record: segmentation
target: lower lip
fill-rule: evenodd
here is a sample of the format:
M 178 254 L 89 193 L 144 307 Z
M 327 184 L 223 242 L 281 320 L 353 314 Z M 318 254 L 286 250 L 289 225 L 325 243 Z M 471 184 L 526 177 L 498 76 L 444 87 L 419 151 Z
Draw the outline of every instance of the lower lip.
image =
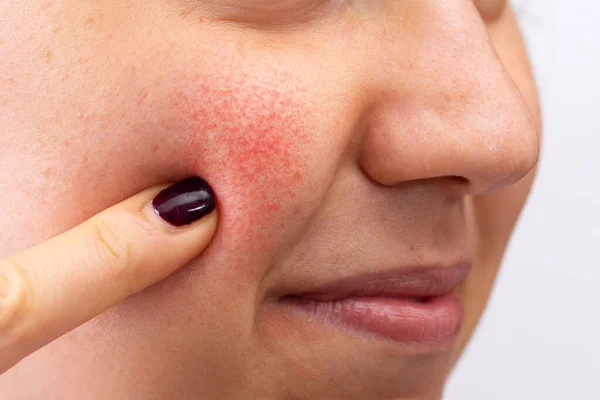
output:
M 303 298 L 290 298 L 290 303 L 314 317 L 337 326 L 355 331 L 374 334 L 405 345 L 447 345 L 455 343 L 461 328 L 463 317 L 462 301 L 455 293 L 438 297 L 422 302 L 413 299 L 385 297 L 350 297 L 345 299 L 333 301 L 320 301 Z

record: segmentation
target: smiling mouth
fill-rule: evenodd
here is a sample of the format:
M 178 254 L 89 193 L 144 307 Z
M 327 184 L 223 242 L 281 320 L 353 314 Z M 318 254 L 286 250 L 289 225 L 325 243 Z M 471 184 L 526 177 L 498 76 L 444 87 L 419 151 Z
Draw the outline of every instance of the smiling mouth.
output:
M 407 346 L 433 345 L 444 348 L 455 345 L 461 330 L 463 318 L 463 310 L 462 301 L 454 291 L 466 277 L 470 269 L 470 264 L 466 263 L 442 268 L 433 268 L 421 267 L 408 270 L 402 269 L 351 277 L 322 286 L 314 290 L 284 296 L 279 299 L 280 303 L 308 317 L 311 323 L 317 321 L 349 331 L 366 334 Z

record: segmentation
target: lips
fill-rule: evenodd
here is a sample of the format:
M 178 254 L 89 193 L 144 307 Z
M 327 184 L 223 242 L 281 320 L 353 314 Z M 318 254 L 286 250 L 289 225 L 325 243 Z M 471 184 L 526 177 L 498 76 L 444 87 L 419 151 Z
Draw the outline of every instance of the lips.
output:
M 450 293 L 464 280 L 470 271 L 470 266 L 467 262 L 449 267 L 420 267 L 408 269 L 397 269 L 356 275 L 331 282 L 306 292 L 299 293 L 295 296 L 316 300 L 325 301 L 339 300 L 353 296 L 404 297 L 419 299 L 441 296 Z
M 340 328 L 382 338 L 406 345 L 450 345 L 455 342 L 461 328 L 463 316 L 462 303 L 454 291 L 468 274 L 471 266 L 467 263 L 445 267 L 422 267 L 407 269 L 400 269 L 357 275 L 322 285 L 314 289 L 287 296 L 281 298 L 282 303 L 292 307 L 312 319 Z

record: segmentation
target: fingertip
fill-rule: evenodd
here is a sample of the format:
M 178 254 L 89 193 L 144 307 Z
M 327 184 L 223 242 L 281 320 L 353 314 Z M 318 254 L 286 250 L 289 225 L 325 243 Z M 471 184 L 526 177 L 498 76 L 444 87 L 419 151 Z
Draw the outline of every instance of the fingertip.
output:
M 217 214 L 216 205 L 216 200 L 214 192 L 208 183 L 203 179 L 199 177 L 192 177 L 182 181 L 171 185 L 163 189 L 150 201 L 145 204 L 141 211 L 145 214 L 146 218 L 152 222 L 157 228 L 165 230 L 169 232 L 179 232 L 194 227 L 200 223 L 203 225 L 214 225 L 210 222 L 216 223 Z

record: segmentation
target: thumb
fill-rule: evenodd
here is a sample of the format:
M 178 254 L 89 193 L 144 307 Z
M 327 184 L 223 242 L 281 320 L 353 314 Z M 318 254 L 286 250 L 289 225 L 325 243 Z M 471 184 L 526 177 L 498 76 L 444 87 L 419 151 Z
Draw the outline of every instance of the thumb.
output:
M 159 281 L 187 263 L 204 250 L 214 235 L 217 224 L 214 193 L 205 180 L 195 177 L 168 187 L 154 187 L 134 196 L 100 213 L 69 231 L 18 254 L 0 260 L 0 374 L 29 354 L 94 317 L 133 294 Z

